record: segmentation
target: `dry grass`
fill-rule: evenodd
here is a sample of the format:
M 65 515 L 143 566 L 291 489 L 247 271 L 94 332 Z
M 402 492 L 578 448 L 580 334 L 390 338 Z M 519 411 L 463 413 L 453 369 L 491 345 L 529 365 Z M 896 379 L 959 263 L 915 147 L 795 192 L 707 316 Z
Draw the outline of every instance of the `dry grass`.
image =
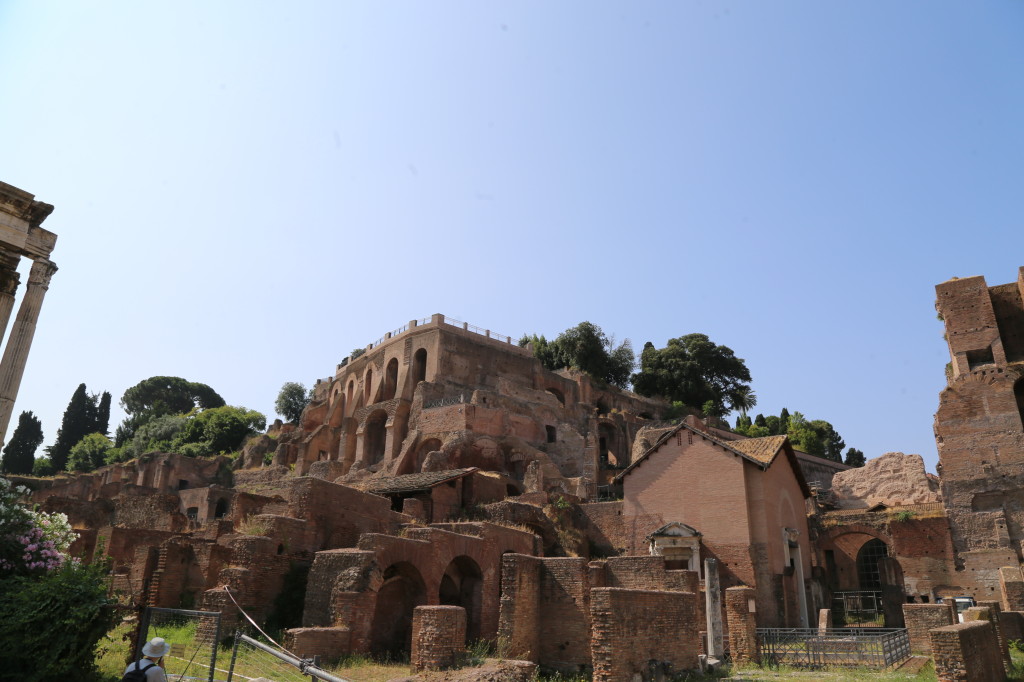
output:
M 251 515 L 245 517 L 238 525 L 237 532 L 244 535 L 255 536 L 268 536 L 271 529 L 271 524 L 268 520 L 257 518 Z

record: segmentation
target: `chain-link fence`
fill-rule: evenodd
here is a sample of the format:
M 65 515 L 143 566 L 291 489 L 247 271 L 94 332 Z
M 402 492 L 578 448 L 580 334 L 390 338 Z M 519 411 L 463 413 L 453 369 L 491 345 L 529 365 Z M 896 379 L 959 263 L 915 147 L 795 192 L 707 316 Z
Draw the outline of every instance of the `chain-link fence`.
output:
M 241 633 L 236 633 L 227 676 L 225 682 L 246 682 L 260 678 L 280 682 L 306 682 L 310 680 L 328 682 L 348 682 L 343 679 L 326 672 L 315 665 L 312 660 L 299 658 L 269 643 L 265 643 Z
M 220 637 L 220 613 L 149 607 L 144 612 L 134 660 L 138 660 L 142 655 L 142 647 L 154 637 L 162 637 L 170 646 L 170 651 L 164 658 L 164 668 L 168 680 L 213 682 L 218 679 L 216 666 L 218 645 Z M 225 671 L 219 674 L 219 679 L 224 680 Z

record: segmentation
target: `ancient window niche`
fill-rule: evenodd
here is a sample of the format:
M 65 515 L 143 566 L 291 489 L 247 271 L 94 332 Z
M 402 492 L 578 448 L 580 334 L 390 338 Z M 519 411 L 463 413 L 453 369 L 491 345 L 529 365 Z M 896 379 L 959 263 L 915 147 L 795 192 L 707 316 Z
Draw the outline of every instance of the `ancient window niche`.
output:
M 982 349 L 967 351 L 966 356 L 969 368 L 972 371 L 987 365 L 993 365 L 995 362 L 991 346 Z
M 701 534 L 693 528 L 680 522 L 672 522 L 656 530 L 647 537 L 650 554 L 654 556 L 663 556 L 666 570 L 687 570 L 699 572 L 700 568 L 700 554 Z

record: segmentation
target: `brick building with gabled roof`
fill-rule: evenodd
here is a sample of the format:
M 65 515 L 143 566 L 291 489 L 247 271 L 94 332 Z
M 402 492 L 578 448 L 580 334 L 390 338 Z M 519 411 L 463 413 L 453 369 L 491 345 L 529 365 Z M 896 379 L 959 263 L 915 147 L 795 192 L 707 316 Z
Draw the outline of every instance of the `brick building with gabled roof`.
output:
M 656 443 L 615 478 L 623 487 L 622 519 L 633 538 L 647 538 L 658 528 L 674 522 L 688 525 L 700 533 L 700 558 L 718 558 L 723 587 L 745 584 L 756 589 L 757 621 L 762 626 L 808 626 L 808 599 L 804 579 L 810 577 L 811 553 L 804 501 L 811 495 L 790 442 L 783 436 L 725 441 L 704 430 L 700 421 L 690 418 L 660 437 Z M 647 548 L 631 547 L 629 553 L 637 553 Z

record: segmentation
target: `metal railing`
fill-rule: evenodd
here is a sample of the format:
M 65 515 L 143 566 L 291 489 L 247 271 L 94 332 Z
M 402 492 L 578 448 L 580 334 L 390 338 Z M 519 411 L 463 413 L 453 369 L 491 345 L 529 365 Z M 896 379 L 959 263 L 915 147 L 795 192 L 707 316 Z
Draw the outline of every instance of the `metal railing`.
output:
M 511 344 L 512 340 L 510 336 L 499 334 L 490 330 L 478 327 L 456 319 L 445 316 L 443 316 L 444 323 L 452 326 L 459 327 L 465 330 L 499 341 Z
M 838 623 L 841 622 L 847 625 L 869 623 L 877 621 L 883 615 L 882 596 L 881 591 L 846 591 L 842 592 L 834 592 L 832 605 L 833 613 Z
M 227 682 L 263 678 L 281 682 L 301 681 L 309 678 L 326 682 L 349 682 L 320 668 L 310 659 L 302 659 L 269 644 L 266 644 L 244 634 L 236 633 L 230 666 L 227 672 Z
M 466 403 L 466 399 L 465 394 L 461 394 L 457 396 L 437 399 L 424 402 L 423 409 L 428 409 Z
M 788 665 L 798 667 L 851 667 L 864 666 L 882 669 L 893 666 L 906 660 L 911 655 L 909 635 L 907 629 L 863 628 L 842 628 L 823 630 L 812 628 L 760 628 L 756 630 L 759 653 L 762 663 L 773 665 Z

